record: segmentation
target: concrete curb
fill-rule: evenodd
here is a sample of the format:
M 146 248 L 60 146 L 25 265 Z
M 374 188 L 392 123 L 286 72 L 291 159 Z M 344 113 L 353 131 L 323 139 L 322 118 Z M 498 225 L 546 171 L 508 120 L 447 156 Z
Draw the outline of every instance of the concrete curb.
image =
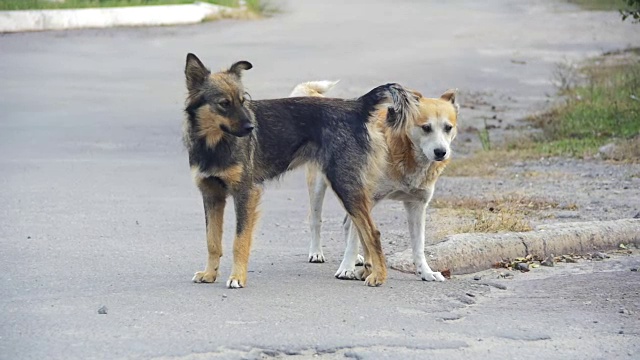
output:
M 426 248 L 429 266 L 440 271 L 447 269 L 453 274 L 466 274 L 491 268 L 493 264 L 504 259 L 512 259 L 530 254 L 545 257 L 551 254 L 558 255 L 575 253 L 582 254 L 595 250 L 602 250 L 618 248 L 620 243 L 640 245 L 640 219 L 624 219 L 612 221 L 564 223 L 542 226 L 531 232 L 491 234 L 459 234 L 447 237 L 443 242 Z M 409 249 L 389 256 L 388 263 L 391 268 L 406 272 L 413 272 L 415 268 L 412 259 L 411 250 Z
M 122 26 L 150 26 L 173 25 L 193 24 L 202 22 L 206 18 L 219 16 L 245 10 L 215 5 L 196 1 L 194 4 L 177 5 L 145 6 L 109 8 L 66 9 L 60 10 L 38 10 L 0 11 L 0 32 L 13 32 L 36 31 L 90 28 L 104 28 Z

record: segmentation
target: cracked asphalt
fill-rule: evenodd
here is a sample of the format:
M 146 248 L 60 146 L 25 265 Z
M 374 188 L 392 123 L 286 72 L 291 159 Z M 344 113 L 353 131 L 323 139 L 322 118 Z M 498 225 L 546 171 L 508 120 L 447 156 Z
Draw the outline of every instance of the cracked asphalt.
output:
M 333 279 L 344 245 L 338 226 L 343 213 L 332 196 L 326 200 L 325 264 L 307 264 L 307 197 L 303 175 L 297 171 L 267 186 L 251 258 L 247 289 L 227 290 L 223 281 L 213 284 L 192 284 L 192 273 L 203 268 L 206 252 L 202 203 L 190 177 L 186 154 L 180 142 L 184 85 L 182 74 L 186 52 L 194 52 L 215 70 L 242 58 L 251 61 L 255 68 L 245 74 L 246 84 L 254 99 L 286 96 L 295 83 L 315 79 L 342 79 L 333 96 L 354 97 L 383 82 L 398 81 L 433 97 L 454 86 L 462 90 L 461 102 L 480 94 L 499 106 L 506 125 L 551 103 L 553 66 L 564 59 L 577 60 L 607 51 L 640 45 L 637 25 L 621 23 L 617 13 L 585 12 L 559 1 L 442 2 L 360 0 L 347 3 L 332 1 L 291 1 L 282 5 L 282 13 L 263 21 L 222 21 L 184 27 L 88 30 L 0 35 L 0 267 L 0 359 L 166 358 L 183 359 L 288 357 L 413 359 L 433 357 L 444 359 L 495 357 L 585 359 L 637 358 L 640 353 L 640 283 L 638 254 L 616 255 L 605 261 L 562 264 L 503 279 L 495 269 L 482 273 L 480 281 L 464 275 L 443 283 L 424 283 L 411 274 L 390 271 L 389 281 L 381 288 L 368 288 L 359 282 Z M 387 215 L 384 204 L 375 210 L 383 233 L 407 236 L 403 219 Z M 231 205 L 226 214 L 224 246 L 230 249 L 234 217 Z M 461 121 L 480 122 L 485 110 L 465 108 Z M 230 274 L 229 251 L 222 259 L 221 280 Z

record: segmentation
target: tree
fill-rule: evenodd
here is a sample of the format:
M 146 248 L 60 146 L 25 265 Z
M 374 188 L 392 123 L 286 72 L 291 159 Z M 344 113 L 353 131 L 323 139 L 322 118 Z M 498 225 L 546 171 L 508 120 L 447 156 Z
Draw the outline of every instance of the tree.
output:
M 620 12 L 622 16 L 623 21 L 630 17 L 634 19 L 633 22 L 638 23 L 640 22 L 640 0 L 626 0 L 624 1 L 628 4 L 627 9 L 621 9 Z

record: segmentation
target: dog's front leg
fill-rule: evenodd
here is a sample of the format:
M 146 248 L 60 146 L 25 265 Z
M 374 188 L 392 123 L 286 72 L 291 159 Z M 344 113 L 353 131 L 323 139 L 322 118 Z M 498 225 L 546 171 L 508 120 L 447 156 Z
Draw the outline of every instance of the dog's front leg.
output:
M 196 272 L 192 281 L 198 283 L 211 283 L 216 280 L 222 252 L 223 217 L 227 193 L 223 186 L 214 180 L 206 178 L 197 180 L 197 184 L 202 194 L 205 213 L 206 233 L 208 256 L 207 264 L 205 270 Z
M 404 207 L 406 209 L 410 235 L 412 244 L 413 260 L 416 267 L 416 273 L 425 281 L 444 281 L 444 278 L 440 272 L 434 272 L 427 263 L 424 251 L 425 243 L 425 227 L 427 202 L 419 201 L 414 202 L 404 202 Z
M 248 263 L 253 236 L 253 232 L 259 216 L 258 207 L 262 193 L 262 189 L 256 186 L 253 186 L 248 189 L 237 192 L 234 196 L 234 203 L 236 211 L 237 224 L 236 229 L 236 236 L 234 242 L 233 255 L 234 259 L 233 263 L 232 272 L 227 282 L 227 287 L 232 288 L 243 288 L 246 284 L 246 280 L 248 267 Z
M 335 274 L 335 277 L 339 279 L 352 280 L 357 279 L 355 266 L 357 265 L 358 257 L 358 243 L 359 239 L 358 232 L 353 223 L 350 217 L 347 216 L 344 222 L 344 233 L 346 241 L 346 246 L 342 262 L 339 268 Z

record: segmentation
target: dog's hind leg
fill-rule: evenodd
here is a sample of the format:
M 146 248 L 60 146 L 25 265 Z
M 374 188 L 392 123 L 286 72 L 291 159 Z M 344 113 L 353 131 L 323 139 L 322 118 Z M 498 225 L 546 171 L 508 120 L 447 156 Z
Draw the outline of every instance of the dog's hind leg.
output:
M 354 184 L 347 185 L 348 179 L 344 182 L 340 182 L 328 177 L 333 189 L 345 208 L 362 241 L 365 260 L 364 268 L 356 273 L 356 276 L 365 280 L 365 284 L 369 286 L 377 286 L 381 285 L 385 282 L 387 275 L 386 265 L 380 241 L 380 233 L 376 228 L 371 215 L 371 199 L 361 186 L 353 186 Z
M 322 249 L 321 235 L 322 213 L 323 203 L 327 186 L 327 184 L 322 174 L 316 164 L 309 164 L 307 167 L 307 182 L 310 200 L 310 221 L 311 239 L 309 253 L 309 262 L 314 263 L 325 263 L 325 258 Z
M 335 274 L 335 277 L 339 279 L 350 280 L 358 279 L 356 276 L 356 271 L 355 267 L 359 259 L 358 250 L 358 246 L 359 238 L 358 233 L 350 217 L 346 215 L 343 225 L 346 243 L 346 246 L 342 262 L 339 268 Z
M 365 261 L 363 268 L 356 273 L 359 278 L 364 280 L 366 285 L 371 286 L 377 286 L 381 285 L 386 281 L 387 273 L 386 264 L 380 241 L 380 233 L 376 228 L 370 213 L 372 207 L 363 205 L 359 208 L 355 208 L 351 217 L 354 224 L 357 229 L 363 244 L 363 249 Z
M 404 205 L 407 215 L 410 237 L 411 237 L 413 256 L 413 260 L 416 267 L 416 273 L 425 281 L 443 281 L 445 280 L 443 276 L 440 272 L 434 272 L 427 263 L 424 251 L 425 244 L 425 231 L 426 211 L 427 203 L 422 201 L 410 202 L 405 201 Z
M 255 186 L 234 194 L 234 202 L 237 222 L 236 229 L 236 235 L 233 247 L 233 263 L 232 272 L 227 282 L 227 287 L 232 288 L 241 288 L 245 286 L 247 277 L 248 263 L 251 247 L 254 229 L 258 220 L 259 214 L 258 207 L 262 193 L 262 188 Z
M 211 283 L 216 280 L 221 256 L 222 256 L 222 242 L 223 220 L 224 211 L 227 193 L 222 184 L 213 179 L 207 178 L 196 179 L 196 182 L 202 194 L 205 213 L 207 246 L 208 250 L 208 257 L 207 264 L 204 271 L 196 272 L 192 281 L 198 283 Z

